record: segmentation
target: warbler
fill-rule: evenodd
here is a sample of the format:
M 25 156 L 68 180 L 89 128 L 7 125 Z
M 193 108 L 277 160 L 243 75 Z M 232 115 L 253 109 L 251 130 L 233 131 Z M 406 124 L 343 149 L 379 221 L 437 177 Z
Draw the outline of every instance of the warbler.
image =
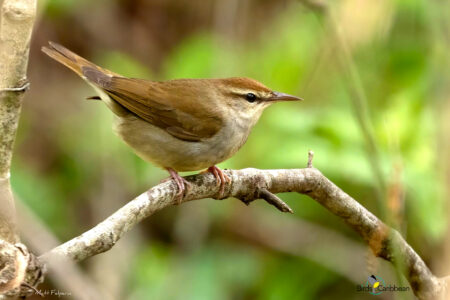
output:
M 215 165 L 234 155 L 246 141 L 252 129 L 259 119 L 264 109 L 276 102 L 301 100 L 301 98 L 272 90 L 256 80 L 240 77 L 213 79 L 180 79 L 164 81 L 154 81 L 124 77 L 98 66 L 56 43 L 50 41 L 48 46 L 41 49 L 49 56 L 74 71 L 95 89 L 98 95 L 90 98 L 102 100 L 114 114 L 113 131 L 143 159 L 167 170 L 179 189 L 175 195 L 181 200 L 189 183 L 177 172 L 201 170 L 205 168 L 215 176 L 219 189 L 219 198 L 223 194 L 225 186 L 231 180 Z

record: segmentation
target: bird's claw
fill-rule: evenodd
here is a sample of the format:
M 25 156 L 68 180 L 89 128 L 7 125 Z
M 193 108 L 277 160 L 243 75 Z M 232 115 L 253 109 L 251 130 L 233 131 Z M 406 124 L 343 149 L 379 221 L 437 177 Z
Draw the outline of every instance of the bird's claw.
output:
M 174 199 L 176 199 L 177 204 L 181 204 L 182 201 L 186 192 L 189 192 L 191 188 L 192 184 L 182 177 L 174 170 L 170 168 L 167 168 L 168 172 L 170 173 L 170 177 L 163 180 L 162 182 L 169 181 L 167 180 L 173 179 L 175 182 L 178 188 L 178 190 L 174 197 Z
M 226 185 L 231 183 L 231 178 L 227 175 L 219 168 L 216 166 L 211 166 L 205 171 L 201 173 L 204 173 L 209 172 L 213 174 L 216 179 L 216 185 L 221 188 L 219 188 L 219 191 L 218 198 L 222 200 L 224 193 Z

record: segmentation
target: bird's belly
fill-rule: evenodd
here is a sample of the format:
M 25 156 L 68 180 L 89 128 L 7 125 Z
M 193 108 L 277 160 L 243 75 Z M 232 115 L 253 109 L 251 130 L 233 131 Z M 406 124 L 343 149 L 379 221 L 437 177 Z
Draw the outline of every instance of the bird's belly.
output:
M 149 123 L 130 115 L 129 116 L 116 118 L 114 125 L 114 131 L 143 159 L 151 162 L 163 168 L 172 168 L 178 171 L 193 171 L 203 169 L 221 162 L 232 156 L 242 145 L 248 136 L 248 132 L 236 132 L 222 129 L 210 139 L 198 142 L 189 142 L 178 139 L 169 134 L 164 130 Z

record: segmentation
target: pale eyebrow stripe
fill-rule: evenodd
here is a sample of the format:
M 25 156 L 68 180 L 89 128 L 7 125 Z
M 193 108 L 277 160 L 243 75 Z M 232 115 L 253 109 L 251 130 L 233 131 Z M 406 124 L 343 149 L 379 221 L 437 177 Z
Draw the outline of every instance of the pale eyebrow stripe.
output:
M 240 95 L 243 96 L 249 93 L 253 93 L 254 94 L 259 98 L 261 98 L 261 96 L 259 92 L 251 89 L 236 89 L 231 91 L 230 90 L 230 94 Z

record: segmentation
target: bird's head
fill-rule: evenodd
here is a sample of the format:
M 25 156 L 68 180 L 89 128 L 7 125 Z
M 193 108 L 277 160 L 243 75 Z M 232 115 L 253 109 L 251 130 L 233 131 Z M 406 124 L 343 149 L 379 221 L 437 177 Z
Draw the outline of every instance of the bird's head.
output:
M 234 77 L 232 78 L 218 79 L 220 82 L 219 95 L 227 105 L 227 106 L 236 117 L 252 120 L 254 125 L 264 109 L 274 103 L 284 101 L 297 101 L 302 99 L 298 97 L 283 93 L 274 91 L 257 81 L 249 78 Z

